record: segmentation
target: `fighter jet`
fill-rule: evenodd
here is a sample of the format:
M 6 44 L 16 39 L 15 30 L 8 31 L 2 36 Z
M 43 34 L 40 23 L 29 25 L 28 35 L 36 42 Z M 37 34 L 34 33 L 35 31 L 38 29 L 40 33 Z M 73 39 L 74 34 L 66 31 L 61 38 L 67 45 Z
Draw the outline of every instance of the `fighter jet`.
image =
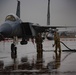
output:
M 0 26 L 0 41 L 5 39 L 6 38 L 11 38 L 15 37 L 22 38 L 21 44 L 24 45 L 22 44 L 27 44 L 28 38 L 30 38 L 34 37 L 39 33 L 40 33 L 44 32 L 48 30 L 48 28 L 53 28 L 54 29 L 58 27 L 58 28 L 62 28 L 66 26 L 40 26 L 39 24 L 35 24 L 30 22 L 22 22 L 22 20 L 20 18 L 20 1 L 16 1 L 19 2 L 17 4 L 17 8 L 16 15 L 12 14 L 7 15 L 5 19 L 5 22 L 1 25 Z

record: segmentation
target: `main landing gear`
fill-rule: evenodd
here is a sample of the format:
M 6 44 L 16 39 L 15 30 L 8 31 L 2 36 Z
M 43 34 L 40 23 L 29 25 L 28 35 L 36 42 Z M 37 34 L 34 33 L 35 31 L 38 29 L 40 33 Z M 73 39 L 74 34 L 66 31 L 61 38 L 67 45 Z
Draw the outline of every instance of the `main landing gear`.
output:
M 11 58 L 12 58 L 14 63 L 13 68 L 15 71 L 17 69 L 17 65 L 16 61 L 17 57 L 17 49 L 16 45 L 17 41 L 16 37 L 14 37 L 13 42 L 11 45 Z
M 19 43 L 22 45 L 29 43 L 24 39 L 21 39 L 23 40 Z

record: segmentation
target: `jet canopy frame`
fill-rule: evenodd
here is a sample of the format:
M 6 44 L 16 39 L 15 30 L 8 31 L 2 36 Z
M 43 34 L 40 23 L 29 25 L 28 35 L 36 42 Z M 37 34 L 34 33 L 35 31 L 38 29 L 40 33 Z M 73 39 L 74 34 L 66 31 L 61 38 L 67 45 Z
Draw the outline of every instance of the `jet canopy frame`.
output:
M 5 21 L 9 20 L 10 21 L 16 21 L 16 18 L 12 15 L 8 15 L 7 17 L 6 15 Z

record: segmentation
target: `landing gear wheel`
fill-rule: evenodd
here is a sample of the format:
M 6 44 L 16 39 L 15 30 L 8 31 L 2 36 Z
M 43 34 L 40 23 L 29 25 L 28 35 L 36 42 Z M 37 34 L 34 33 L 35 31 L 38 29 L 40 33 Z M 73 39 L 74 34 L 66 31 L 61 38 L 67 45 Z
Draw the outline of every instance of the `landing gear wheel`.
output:
M 21 41 L 20 44 L 22 45 L 27 44 L 27 41 Z

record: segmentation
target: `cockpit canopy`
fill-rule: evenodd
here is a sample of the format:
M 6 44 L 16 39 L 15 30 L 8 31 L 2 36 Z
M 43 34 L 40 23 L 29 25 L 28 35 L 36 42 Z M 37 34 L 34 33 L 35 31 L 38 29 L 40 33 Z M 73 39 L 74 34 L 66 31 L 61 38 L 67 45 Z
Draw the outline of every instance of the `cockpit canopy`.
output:
M 16 21 L 16 18 L 12 15 L 8 15 L 5 19 L 5 21 L 9 20 L 10 21 Z

